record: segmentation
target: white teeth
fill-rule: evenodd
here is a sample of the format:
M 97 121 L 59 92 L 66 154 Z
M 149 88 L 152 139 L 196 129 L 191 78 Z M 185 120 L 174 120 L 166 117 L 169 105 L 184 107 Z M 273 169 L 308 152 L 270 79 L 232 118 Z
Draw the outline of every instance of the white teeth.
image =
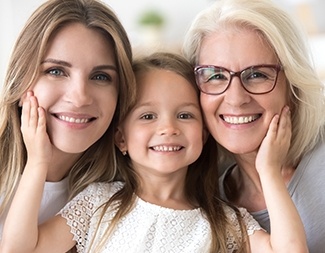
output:
M 245 116 L 237 117 L 223 116 L 223 118 L 227 123 L 234 124 L 242 124 L 249 123 L 255 120 L 260 116 L 256 115 L 254 116 Z
M 170 152 L 177 151 L 181 149 L 181 146 L 154 146 L 153 148 L 152 146 L 153 150 L 163 152 Z
M 59 115 L 58 118 L 62 120 L 67 122 L 80 124 L 89 122 L 89 119 L 85 118 L 79 119 L 81 118 L 66 117 L 68 116 Z

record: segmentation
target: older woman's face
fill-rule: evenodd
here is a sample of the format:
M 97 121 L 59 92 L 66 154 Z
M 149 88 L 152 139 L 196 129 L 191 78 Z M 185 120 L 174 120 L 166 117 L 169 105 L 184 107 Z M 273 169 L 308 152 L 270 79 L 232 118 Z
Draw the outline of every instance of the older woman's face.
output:
M 273 91 L 269 93 L 260 95 L 254 95 L 247 92 L 243 87 L 238 77 L 234 77 L 229 87 L 223 94 L 217 95 L 208 95 L 201 92 L 201 104 L 203 109 L 205 120 L 209 130 L 217 142 L 233 153 L 238 154 L 245 154 L 256 151 L 265 136 L 271 120 L 275 114 L 279 114 L 284 106 L 288 104 L 287 97 L 287 90 L 285 77 L 283 71 L 280 71 L 276 85 Z M 199 58 L 199 65 L 213 65 L 226 68 L 235 72 L 242 70 L 252 65 L 267 64 L 278 64 L 276 56 L 270 47 L 253 31 L 245 29 L 239 30 L 230 30 L 213 33 L 204 39 L 201 48 Z

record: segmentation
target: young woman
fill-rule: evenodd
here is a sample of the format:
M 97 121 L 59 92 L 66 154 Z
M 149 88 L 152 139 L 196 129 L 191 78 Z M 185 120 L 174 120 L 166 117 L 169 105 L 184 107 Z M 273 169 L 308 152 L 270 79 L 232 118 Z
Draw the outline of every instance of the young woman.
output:
M 93 181 L 111 180 L 115 175 L 114 125 L 110 121 L 124 115 L 135 96 L 134 89 L 135 80 L 131 64 L 132 60 L 131 47 L 124 29 L 112 10 L 98 1 L 82 0 L 51 0 L 46 2 L 36 10 L 27 22 L 21 33 L 13 50 L 5 82 L 2 86 L 0 112 L 0 239 L 5 216 L 27 162 L 27 152 L 21 133 L 21 108 L 27 93 L 31 91 L 45 111 L 47 135 L 51 142 L 51 156 L 47 157 L 50 164 L 49 172 L 46 176 L 45 188 L 38 217 L 40 223 L 53 216 L 74 196 Z M 30 194 L 29 199 L 34 198 Z
M 238 206 L 246 208 L 267 231 L 274 231 L 271 214 L 267 207 L 268 197 L 263 190 L 261 176 L 256 166 L 256 158 L 272 118 L 286 106 L 290 106 L 292 125 L 292 137 L 290 147 L 281 171 L 283 180 L 304 224 L 310 252 L 323 252 L 325 247 L 325 221 L 323 211 L 325 207 L 325 197 L 322 193 L 325 189 L 325 161 L 324 157 L 325 149 L 324 137 L 325 115 L 324 87 L 313 68 L 304 38 L 298 28 L 286 13 L 269 0 L 227 0 L 219 1 L 198 15 L 187 34 L 184 46 L 184 53 L 196 69 L 197 83 L 201 91 L 200 99 L 207 127 L 224 154 L 231 154 L 235 161 L 221 177 L 220 185 L 223 198 Z
M 63 208 L 57 216 L 38 227 L 36 220 L 43 184 L 51 164 L 47 161 L 52 152 L 45 131 L 45 118 L 43 109 L 38 106 L 36 98 L 29 94 L 23 105 L 22 125 L 23 133 L 28 149 L 28 161 L 5 225 L 1 252 L 65 252 L 76 244 L 78 252 L 250 252 L 306 252 L 306 244 L 301 221 L 280 176 L 280 168 L 288 149 L 291 134 L 290 113 L 287 107 L 272 119 L 269 130 L 260 150 L 257 165 L 262 177 L 263 188 L 266 194 L 271 195 L 268 203 L 273 222 L 278 227 L 285 225 L 281 229 L 286 236 L 270 235 L 261 229 L 257 222 L 243 209 L 232 208 L 219 199 L 216 193 L 218 188 L 218 172 L 210 161 L 209 152 L 211 142 L 208 142 L 201 153 L 207 134 L 204 129 L 199 100 L 199 95 L 191 65 L 182 58 L 172 54 L 158 53 L 137 61 L 134 65 L 138 86 L 136 102 L 128 114 L 120 123 L 115 136 L 116 145 L 120 151 L 117 155 L 117 164 L 121 181 L 94 183 L 90 185 Z M 26 197 L 31 195 L 35 196 L 32 201 Z M 275 199 L 280 204 L 274 205 Z

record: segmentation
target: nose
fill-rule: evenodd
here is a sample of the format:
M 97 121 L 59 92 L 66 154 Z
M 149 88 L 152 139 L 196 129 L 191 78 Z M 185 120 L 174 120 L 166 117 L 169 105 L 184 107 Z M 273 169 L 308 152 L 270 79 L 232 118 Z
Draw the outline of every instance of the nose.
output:
M 77 107 L 80 107 L 91 104 L 93 100 L 92 98 L 91 87 L 88 81 L 88 79 L 89 78 L 80 76 L 70 80 L 71 81 L 67 84 L 68 88 L 65 96 L 67 101 Z
M 176 136 L 180 134 L 180 130 L 177 125 L 176 121 L 173 119 L 168 119 L 164 118 L 166 119 L 161 119 L 158 128 L 158 135 L 160 135 L 171 136 L 176 135 Z
M 239 76 L 235 75 L 234 75 L 228 88 L 225 92 L 224 95 L 224 101 L 229 104 L 229 105 L 238 107 L 242 105 L 250 102 L 251 98 L 250 94 L 246 91 L 242 85 L 241 81 Z

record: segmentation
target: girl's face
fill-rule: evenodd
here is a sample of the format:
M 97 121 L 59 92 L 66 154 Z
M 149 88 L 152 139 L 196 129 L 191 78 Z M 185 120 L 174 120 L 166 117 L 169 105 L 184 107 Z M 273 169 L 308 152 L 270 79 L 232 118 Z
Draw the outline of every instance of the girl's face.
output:
M 283 71 L 279 71 L 278 78 L 274 90 L 269 93 L 260 95 L 254 95 L 247 92 L 243 87 L 238 77 L 234 77 L 228 89 L 223 93 L 219 95 L 208 95 L 201 92 L 200 99 L 206 123 L 209 130 L 217 142 L 233 153 L 238 154 L 245 154 L 256 151 L 265 136 L 271 120 L 275 114 L 279 114 L 284 106 L 288 104 L 286 80 Z M 213 65 L 226 68 L 234 72 L 240 71 L 250 66 L 264 64 L 278 65 L 277 57 L 268 45 L 260 38 L 256 32 L 247 29 L 237 30 L 229 30 L 214 33 L 204 39 L 201 48 L 199 58 L 199 65 Z
M 46 110 L 47 130 L 50 138 L 54 146 L 63 152 L 72 153 L 79 153 L 84 151 L 99 139 L 105 132 L 110 124 L 116 107 L 118 96 L 118 76 L 113 47 L 109 41 L 98 31 L 87 28 L 81 24 L 74 23 L 60 29 L 50 41 L 44 58 L 41 63 L 39 77 L 32 89 L 38 100 L 40 106 Z
M 185 174 L 187 169 L 187 166 L 195 161 L 199 156 L 201 152 L 203 144 L 203 122 L 198 98 L 195 90 L 188 81 L 179 75 L 171 71 L 158 69 L 154 69 L 137 75 L 138 95 L 137 102 L 133 110 L 130 112 L 120 128 L 120 132 L 118 132 L 117 144 L 121 150 L 126 150 L 131 158 L 136 171 L 142 176 Z

